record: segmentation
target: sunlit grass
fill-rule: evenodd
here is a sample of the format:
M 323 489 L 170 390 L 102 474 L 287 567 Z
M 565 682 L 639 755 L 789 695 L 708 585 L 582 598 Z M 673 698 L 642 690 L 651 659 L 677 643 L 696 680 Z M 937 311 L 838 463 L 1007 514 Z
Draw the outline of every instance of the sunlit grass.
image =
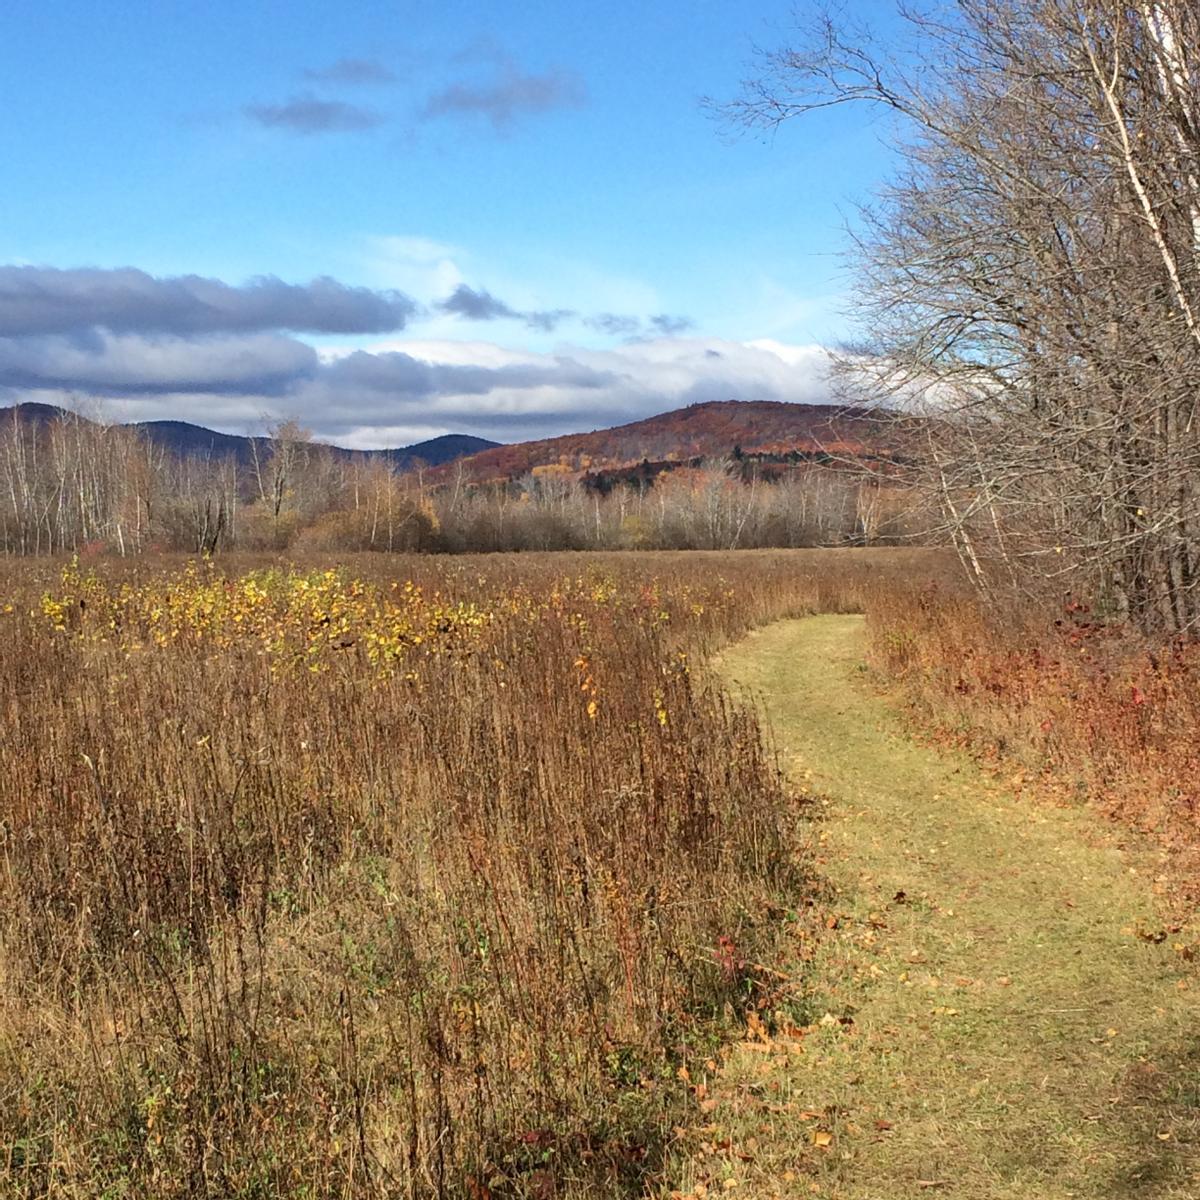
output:
M 862 1198 L 948 1194 L 978 1200 L 1084 1197 L 1189 1197 L 1200 1183 L 1200 1095 L 1195 1086 L 1194 969 L 1168 940 L 1138 935 L 1162 927 L 1151 884 L 1169 868 L 1164 854 L 1082 808 L 1015 794 L 963 756 L 918 745 L 863 667 L 868 645 L 859 617 L 829 617 L 772 626 L 724 654 L 723 669 L 764 703 L 790 771 L 825 797 L 815 856 L 828 888 L 793 942 L 791 974 L 808 1010 L 799 1036 L 747 1037 L 720 1060 L 685 1142 L 691 1158 L 677 1189 L 684 1195 L 716 1194 L 732 1179 L 739 1195 Z

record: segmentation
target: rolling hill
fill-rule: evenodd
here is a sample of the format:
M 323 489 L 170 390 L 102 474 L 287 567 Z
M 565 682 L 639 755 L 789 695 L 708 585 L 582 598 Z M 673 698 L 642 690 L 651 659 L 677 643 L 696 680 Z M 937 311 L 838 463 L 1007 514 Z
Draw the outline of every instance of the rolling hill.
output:
M 432 472 L 435 481 L 462 470 L 473 483 L 500 482 L 531 473 L 555 472 L 573 476 L 620 473 L 644 463 L 667 467 L 699 459 L 740 455 L 780 459 L 790 457 L 814 460 L 848 457 L 888 460 L 899 456 L 899 428 L 895 418 L 885 412 L 852 407 L 779 402 L 730 400 L 693 405 L 620 426 L 547 439 L 492 447 Z

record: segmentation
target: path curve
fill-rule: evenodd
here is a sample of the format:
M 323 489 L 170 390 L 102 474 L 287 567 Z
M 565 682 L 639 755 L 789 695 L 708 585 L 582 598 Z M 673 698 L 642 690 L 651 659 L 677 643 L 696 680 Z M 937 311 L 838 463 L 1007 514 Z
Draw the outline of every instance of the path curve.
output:
M 715 667 L 736 688 L 757 698 L 767 714 L 785 768 L 806 787 L 827 799 L 815 839 L 820 873 L 832 885 L 829 909 L 837 925 L 803 963 L 813 939 L 798 937 L 796 972 L 805 981 L 807 1018 L 815 1026 L 794 1045 L 743 1043 L 713 1079 L 707 1105 L 708 1139 L 692 1159 L 689 1187 L 748 1195 L 813 1195 L 879 1200 L 928 1195 L 1031 1200 L 1200 1196 L 1200 1038 L 1194 972 L 1170 943 L 1143 940 L 1161 929 L 1150 894 L 1160 862 L 1144 850 L 1124 848 L 1117 831 L 1090 812 L 1015 797 L 965 758 L 920 745 L 907 734 L 894 704 L 875 690 L 864 664 L 865 641 L 862 617 L 830 615 L 769 625 L 723 653 Z

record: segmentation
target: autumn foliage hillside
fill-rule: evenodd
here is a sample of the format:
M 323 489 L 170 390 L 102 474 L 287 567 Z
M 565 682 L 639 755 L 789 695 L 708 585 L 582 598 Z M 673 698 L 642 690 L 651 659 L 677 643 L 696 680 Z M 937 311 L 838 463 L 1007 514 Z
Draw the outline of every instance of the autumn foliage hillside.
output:
M 494 447 L 463 459 L 463 468 L 474 483 L 499 482 L 528 474 L 551 473 L 579 476 L 592 472 L 617 470 L 644 462 L 668 463 L 729 456 L 737 449 L 747 455 L 864 456 L 889 459 L 897 453 L 897 432 L 887 414 L 852 407 L 778 402 L 733 400 L 693 405 L 625 425 L 536 441 Z M 432 473 L 434 478 L 449 478 L 460 468 L 445 466 Z

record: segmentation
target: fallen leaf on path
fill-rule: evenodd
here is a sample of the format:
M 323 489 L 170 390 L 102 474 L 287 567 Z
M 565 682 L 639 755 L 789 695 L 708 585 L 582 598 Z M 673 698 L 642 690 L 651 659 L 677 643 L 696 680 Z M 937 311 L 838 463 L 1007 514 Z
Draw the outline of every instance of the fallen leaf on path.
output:
M 759 1039 L 765 1043 L 769 1043 L 771 1039 L 766 1027 L 757 1013 L 752 1010 L 748 1013 L 747 1022 L 748 1035 Z

